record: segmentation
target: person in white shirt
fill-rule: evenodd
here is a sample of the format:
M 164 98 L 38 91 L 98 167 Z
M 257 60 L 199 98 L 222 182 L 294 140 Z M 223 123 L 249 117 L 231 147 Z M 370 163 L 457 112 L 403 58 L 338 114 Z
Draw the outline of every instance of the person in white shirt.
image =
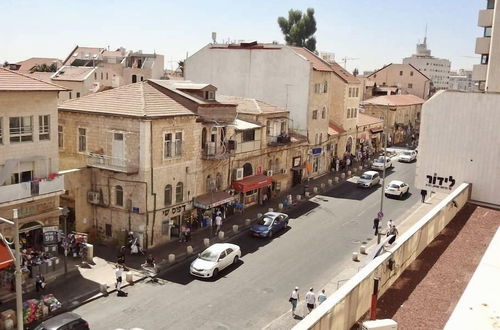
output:
M 118 265 L 115 272 L 116 280 L 116 284 L 115 286 L 118 291 L 122 290 L 121 289 L 122 278 L 123 272 L 123 267 L 122 269 L 121 265 Z
M 222 223 L 222 219 L 221 215 L 218 214 L 215 218 L 216 232 L 216 234 L 217 236 L 220 231 Z
M 387 229 L 388 231 L 392 228 L 391 227 L 395 225 L 392 219 L 390 219 L 387 224 Z
M 312 288 L 310 288 L 309 292 L 306 293 L 305 298 L 308 310 L 309 310 L 309 313 L 313 310 L 315 306 L 316 298 Z
M 299 288 L 297 287 L 293 290 L 289 299 L 289 301 L 292 305 L 292 317 L 295 317 L 295 309 L 296 309 L 299 298 L 299 294 L 298 292 Z
M 324 302 L 327 298 L 326 293 L 325 295 L 325 290 L 323 289 L 318 295 L 317 301 L 318 299 L 318 305 L 319 305 Z

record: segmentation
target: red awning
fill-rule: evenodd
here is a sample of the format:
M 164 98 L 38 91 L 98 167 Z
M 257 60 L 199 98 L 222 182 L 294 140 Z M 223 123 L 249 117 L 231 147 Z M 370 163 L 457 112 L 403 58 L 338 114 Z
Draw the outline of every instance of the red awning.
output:
M 5 242 L 2 240 L 0 240 L 0 270 L 1 270 L 8 267 L 12 265 L 14 265 L 14 260 L 11 252 L 8 246 L 6 246 Z
M 236 191 L 245 192 L 261 188 L 266 187 L 272 184 L 272 178 L 261 174 L 262 175 L 256 175 L 247 177 L 239 181 L 234 181 L 232 182 L 232 186 Z

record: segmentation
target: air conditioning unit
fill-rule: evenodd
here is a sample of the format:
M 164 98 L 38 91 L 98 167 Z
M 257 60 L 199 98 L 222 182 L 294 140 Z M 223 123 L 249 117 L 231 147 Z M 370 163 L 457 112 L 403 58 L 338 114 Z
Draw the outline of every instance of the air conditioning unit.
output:
M 94 204 L 99 204 L 100 202 L 100 193 L 95 191 L 89 191 L 87 197 L 89 203 Z
M 212 156 L 216 154 L 216 143 L 214 142 L 207 142 L 206 147 L 206 153 L 208 156 Z
M 378 320 L 372 320 L 363 322 L 361 328 L 363 330 L 397 330 L 397 322 L 391 319 L 382 319 Z
M 287 174 L 288 173 L 288 169 L 281 169 L 281 173 L 283 174 Z
M 236 146 L 237 146 L 236 140 L 228 140 L 228 150 L 236 150 Z
M 234 177 L 235 179 L 233 180 L 238 181 L 243 179 L 243 168 L 236 168 L 234 173 L 235 173 Z
M 271 170 L 267 170 L 265 173 L 266 176 L 273 176 L 273 171 Z

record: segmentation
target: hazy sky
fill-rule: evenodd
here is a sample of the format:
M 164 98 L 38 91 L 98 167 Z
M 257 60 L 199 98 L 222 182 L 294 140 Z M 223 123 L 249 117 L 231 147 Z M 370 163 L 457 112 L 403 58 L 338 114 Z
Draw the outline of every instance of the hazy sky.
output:
M 286 1 L 270 0 L 234 1 L 226 0 L 199 1 L 191 0 L 174 1 L 120 0 L 50 1 L 0 0 L 0 61 L 16 62 L 31 57 L 55 57 L 64 59 L 75 45 L 117 48 L 122 46 L 128 49 L 165 54 L 165 68 L 176 67 L 176 62 L 193 53 L 211 41 L 211 32 L 217 32 L 218 43 L 224 40 L 256 40 L 260 42 L 285 41 L 277 24 L 277 16 L 286 16 L 290 8 L 304 10 L 310 6 L 316 10 L 317 32 L 317 50 L 335 53 L 336 60 L 340 62 L 343 57 L 358 58 L 348 62 L 347 69 L 372 70 L 392 62 L 397 63 L 415 52 L 416 43 L 424 37 L 425 25 L 428 24 L 428 45 L 434 56 L 451 60 L 453 69 L 470 68 L 479 62 L 479 56 L 474 54 L 475 39 L 483 33 L 477 25 L 478 10 L 486 7 L 486 0 L 326 0 L 308 1 L 290 0 Z

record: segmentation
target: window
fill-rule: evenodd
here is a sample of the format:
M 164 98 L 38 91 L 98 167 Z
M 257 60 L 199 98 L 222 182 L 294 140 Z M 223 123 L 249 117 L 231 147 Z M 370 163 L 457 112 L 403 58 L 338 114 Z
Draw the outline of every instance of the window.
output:
M 22 142 L 33 141 L 32 133 L 33 131 L 32 120 L 32 116 L 26 116 L 22 117 L 9 117 L 9 125 L 10 141 L 11 143 Z
M 108 72 L 106 72 L 106 80 L 109 80 Z
M 175 133 L 175 156 L 180 156 L 182 153 L 182 132 L 179 132 Z
M 492 27 L 485 27 L 484 30 L 484 37 L 491 37 Z
M 164 136 L 164 158 L 168 158 L 172 157 L 172 133 L 166 133 Z
M 112 225 L 110 224 L 106 224 L 105 227 L 105 234 L 107 237 L 111 237 L 112 235 Z
M 14 173 L 11 177 L 11 183 L 14 184 L 20 183 L 23 182 L 28 182 L 32 181 L 33 175 L 33 171 L 31 170 L 29 171 L 24 171 L 20 173 Z
M 221 173 L 217 173 L 216 176 L 216 188 L 217 190 L 221 190 L 222 188 L 222 183 L 223 185 L 222 179 L 222 175 Z
M 72 99 L 72 92 L 69 92 L 69 99 Z
M 401 77 L 403 75 L 403 71 L 400 71 L 399 74 Z
M 94 72 L 94 79 L 97 80 L 97 72 Z
M 323 93 L 327 93 L 328 89 L 328 84 L 326 80 L 323 85 Z
M 162 235 L 168 235 L 169 229 L 169 220 L 165 221 L 162 221 Z
M 494 9 L 495 1 L 496 0 L 487 0 L 487 9 Z
M 182 155 L 182 132 L 177 132 L 175 133 L 165 133 L 164 138 L 164 158 L 168 158 Z
M 321 92 L 320 88 L 320 84 L 318 83 L 314 85 L 314 89 L 315 93 L 319 94 Z
M 100 79 L 103 80 L 103 72 L 100 72 Z
M 322 112 L 322 119 L 325 119 L 326 117 L 326 109 L 323 109 Z
M 244 142 L 255 141 L 255 130 L 253 129 L 249 129 L 251 130 L 247 130 L 243 131 L 242 136 L 243 143 Z
M 179 203 L 183 201 L 183 184 L 182 182 L 178 182 L 176 186 L 176 203 Z
M 50 115 L 42 115 L 44 116 L 39 116 L 39 140 L 49 140 L 50 138 Z
M 320 133 L 319 136 L 319 143 L 322 143 L 322 133 Z
M 408 83 L 408 88 L 411 88 L 409 89 L 413 88 L 413 87 L 412 83 Z
M 358 109 L 356 108 L 353 109 L 354 117 L 358 117 L 357 116 Z
M 77 92 L 76 95 L 77 98 L 80 98 L 80 92 Z
M 115 188 L 115 205 L 119 206 L 123 206 L 123 188 L 119 185 L 118 184 Z
M 489 60 L 489 54 L 482 54 L 481 57 L 481 64 L 488 64 Z
M 132 83 L 136 83 L 137 81 L 137 76 L 136 75 L 132 75 Z
M 208 100 L 215 100 L 215 92 L 213 91 L 205 91 L 204 94 L 204 98 Z
M 355 89 L 356 93 L 355 91 L 355 97 L 358 97 L 359 95 L 359 88 L 357 88 Z
M 352 97 L 352 88 L 349 88 L 348 95 L 348 97 Z
M 410 76 L 413 76 L 413 71 L 410 71 Z
M 86 136 L 86 128 L 78 128 L 78 151 L 81 152 L 86 152 L 87 148 L 86 147 L 86 141 L 87 143 Z
M 59 125 L 58 128 L 58 146 L 59 148 L 63 148 L 64 147 L 63 132 L 63 126 Z
M 318 110 L 314 110 L 312 114 L 312 119 L 314 119 L 314 120 L 318 118 Z
M 347 110 L 347 118 L 350 118 L 351 113 L 351 109 L 349 107 Z
M 172 204 L 172 186 L 170 185 L 166 185 L 164 191 L 164 205 L 167 206 L 168 206 Z
M 0 118 L 0 144 L 3 144 L 3 129 L 2 122 L 2 118 Z

